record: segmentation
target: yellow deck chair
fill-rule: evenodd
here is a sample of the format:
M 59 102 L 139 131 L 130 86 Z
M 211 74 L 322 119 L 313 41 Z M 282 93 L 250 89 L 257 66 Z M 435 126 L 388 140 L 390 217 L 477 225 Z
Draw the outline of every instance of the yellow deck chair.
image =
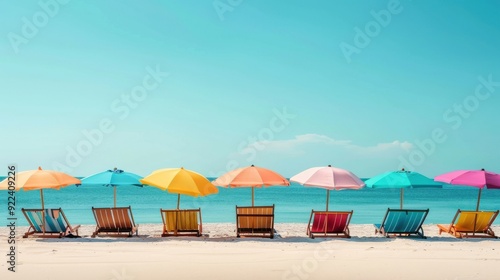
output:
M 494 222 L 496 218 L 499 213 L 499 210 L 495 211 L 468 211 L 459 209 L 453 219 L 451 224 L 438 224 L 439 234 L 445 232 L 450 234 L 458 238 L 482 238 L 486 237 L 493 238 L 497 238 L 497 237 L 491 228 L 492 223 Z
M 161 214 L 163 222 L 163 230 L 162 237 L 175 236 L 202 236 L 202 226 L 201 209 L 199 208 L 197 209 L 178 209 L 170 210 L 160 209 Z

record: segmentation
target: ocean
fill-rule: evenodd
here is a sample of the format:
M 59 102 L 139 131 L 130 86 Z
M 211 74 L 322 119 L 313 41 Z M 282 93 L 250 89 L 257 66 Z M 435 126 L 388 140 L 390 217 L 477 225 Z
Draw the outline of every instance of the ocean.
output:
M 324 210 L 326 205 L 326 190 L 293 184 L 288 187 L 255 188 L 255 205 L 275 205 L 275 223 L 307 223 L 312 209 L 317 210 Z M 478 189 L 470 187 L 446 186 L 442 189 L 405 189 L 404 198 L 404 209 L 430 209 L 425 224 L 450 223 L 457 209 L 474 210 L 477 202 Z M 399 208 L 400 189 L 371 189 L 365 188 L 357 190 L 330 191 L 329 210 L 354 210 L 351 223 L 356 224 L 372 224 L 381 222 L 387 208 Z M 70 186 L 57 190 L 44 190 L 45 208 L 57 208 L 61 206 L 71 224 L 96 224 L 90 207 L 113 207 L 113 188 L 101 186 Z M 203 223 L 235 223 L 235 205 L 242 206 L 251 205 L 251 188 L 219 188 L 219 194 L 197 198 L 181 195 L 180 209 L 201 208 Z M 135 222 L 139 224 L 154 223 L 162 223 L 159 208 L 176 209 L 177 196 L 153 187 L 117 186 L 117 206 L 131 206 Z M 27 226 L 27 223 L 21 212 L 21 208 L 41 208 L 40 191 L 22 191 L 15 192 L 16 200 L 16 214 L 18 218 L 18 225 Z M 480 210 L 500 210 L 500 190 L 485 189 L 482 193 Z M 6 224 L 8 211 L 7 205 L 8 191 L 0 191 L 0 224 Z M 494 224 L 500 224 L 500 218 Z

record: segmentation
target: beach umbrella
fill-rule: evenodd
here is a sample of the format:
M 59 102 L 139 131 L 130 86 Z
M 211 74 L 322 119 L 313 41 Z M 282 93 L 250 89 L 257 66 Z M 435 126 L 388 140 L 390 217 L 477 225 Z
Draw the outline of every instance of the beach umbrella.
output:
M 91 175 L 81 179 L 81 186 L 90 185 L 96 185 L 100 186 L 113 187 L 114 199 L 114 207 L 116 207 L 116 186 L 136 186 L 141 187 L 144 185 L 139 181 L 142 177 L 133 173 L 128 172 L 115 168 L 113 170 L 109 170 Z
M 78 184 L 81 182 L 79 179 L 62 172 L 50 170 L 43 170 L 40 166 L 37 170 L 23 171 L 20 172 L 15 175 L 15 180 L 16 190 L 22 189 L 25 191 L 36 190 L 40 190 L 41 204 L 41 208 L 44 209 L 44 204 L 43 189 L 54 189 L 58 190 L 63 187 Z M 9 184 L 8 177 L 0 183 L 0 190 L 8 190 Z M 45 231 L 45 211 L 42 211 L 42 227 L 44 233 Z
M 460 170 L 447 173 L 436 176 L 434 179 L 436 181 L 442 182 L 454 185 L 475 187 L 479 189 L 476 211 L 479 211 L 480 200 L 482 191 L 483 188 L 494 189 L 500 189 L 500 174 L 495 173 L 487 171 L 483 169 L 479 170 Z
M 179 209 L 180 201 L 180 194 L 197 197 L 200 196 L 205 196 L 218 193 L 218 189 L 209 180 L 199 173 L 182 168 L 172 168 L 160 169 L 152 172 L 152 173 L 140 180 L 144 184 L 159 188 L 159 189 L 173 193 L 178 195 L 177 204 L 177 209 Z
M 291 177 L 289 181 L 298 183 L 307 187 L 323 188 L 327 190 L 326 203 L 326 211 L 328 211 L 330 190 L 357 189 L 363 188 L 365 184 L 361 179 L 349 171 L 328 165 L 327 167 L 314 167 L 303 171 Z
M 436 182 L 432 179 L 425 176 L 417 172 L 407 171 L 403 168 L 402 170 L 389 172 L 378 175 L 365 181 L 366 187 L 371 188 L 400 188 L 400 208 L 403 209 L 404 191 L 405 188 L 442 188 L 442 184 Z
M 252 165 L 250 166 L 236 169 L 228 172 L 220 176 L 215 180 L 211 182 L 216 186 L 236 188 L 243 187 L 252 187 L 252 206 L 254 206 L 254 189 L 257 187 L 282 186 L 289 186 L 290 184 L 288 180 L 281 175 L 274 171 L 264 168 Z
M 43 170 L 40 166 L 37 170 L 23 171 L 16 173 L 16 189 L 22 189 L 25 191 L 36 190 L 40 190 L 41 202 L 42 209 L 44 209 L 44 204 L 43 189 L 54 189 L 59 190 L 60 188 L 72 185 L 78 184 L 82 181 L 74 177 L 62 172 L 50 170 Z M 0 184 L 0 190 L 7 190 L 9 186 L 7 177 Z

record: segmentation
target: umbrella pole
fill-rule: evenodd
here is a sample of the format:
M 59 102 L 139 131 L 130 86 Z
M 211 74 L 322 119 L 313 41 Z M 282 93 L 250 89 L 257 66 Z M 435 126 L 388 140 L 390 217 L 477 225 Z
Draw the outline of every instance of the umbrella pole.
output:
M 326 204 L 326 211 L 328 211 L 329 201 L 330 194 L 330 190 L 327 189 L 327 193 Z
M 479 188 L 478 199 L 476 209 L 476 211 L 479 211 L 480 200 L 481 196 L 482 188 Z
M 252 208 L 254 205 L 254 189 L 256 188 L 252 187 Z
M 400 209 L 403 209 L 404 193 L 404 190 L 405 189 L 401 188 L 400 197 Z
M 180 194 L 178 194 L 177 205 L 177 209 L 179 209 L 180 203 Z
M 45 214 L 43 193 L 43 189 L 40 189 L 41 202 L 42 208 L 42 230 L 44 236 L 45 234 Z
M 116 186 L 113 186 L 114 190 L 114 206 L 116 209 Z

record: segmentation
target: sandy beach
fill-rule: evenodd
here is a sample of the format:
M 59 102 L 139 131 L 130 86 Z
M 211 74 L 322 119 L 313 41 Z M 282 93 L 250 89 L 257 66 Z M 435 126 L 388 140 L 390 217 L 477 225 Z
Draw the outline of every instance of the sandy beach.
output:
M 372 225 L 350 225 L 352 239 L 309 239 L 305 234 L 305 224 L 276 224 L 278 235 L 275 239 L 247 238 L 235 238 L 234 224 L 204 224 L 204 237 L 161 238 L 161 225 L 147 224 L 139 227 L 139 237 L 125 238 L 102 237 L 90 238 L 94 225 L 81 226 L 80 234 L 83 238 L 73 239 L 67 238 L 61 239 L 19 238 L 26 227 L 18 228 L 17 248 L 18 252 L 16 272 L 7 271 L 8 263 L 2 261 L 0 267 L 0 279 L 114 279 L 118 280 L 145 279 L 372 279 L 497 279 L 500 265 L 500 239 L 457 239 L 445 234 L 440 236 L 435 225 L 423 226 L 428 239 L 412 238 L 387 238 L 375 235 Z M 5 227 L 0 229 L 2 255 L 8 254 L 7 231 Z M 494 230 L 500 233 L 500 227 L 496 226 Z

